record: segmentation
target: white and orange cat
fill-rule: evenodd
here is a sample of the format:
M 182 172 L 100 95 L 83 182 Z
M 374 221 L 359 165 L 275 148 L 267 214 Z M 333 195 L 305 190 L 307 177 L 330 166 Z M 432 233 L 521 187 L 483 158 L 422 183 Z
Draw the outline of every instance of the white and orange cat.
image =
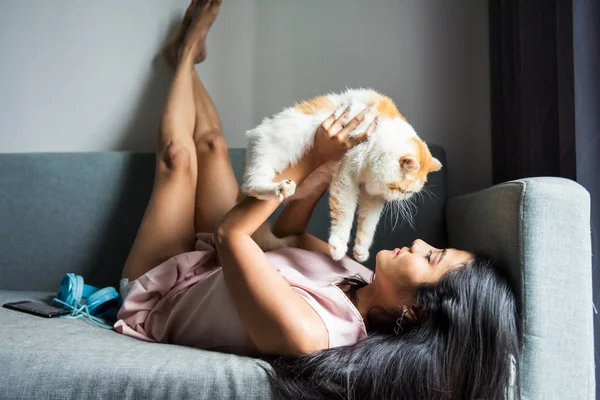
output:
M 429 148 L 418 136 L 412 127 L 400 113 L 391 99 L 372 90 L 358 89 L 314 98 L 286 109 L 271 118 L 265 118 L 259 126 L 247 132 L 248 144 L 242 191 L 246 194 L 261 199 L 295 199 L 303 197 L 326 180 L 330 180 L 330 207 L 331 225 L 329 245 L 332 258 L 339 261 L 346 253 L 357 204 L 358 208 L 357 229 L 353 254 L 355 259 L 362 262 L 369 258 L 369 249 L 385 203 L 404 201 L 423 188 L 429 172 L 436 171 L 442 167 L 441 163 L 431 155 Z M 294 181 L 273 182 L 275 176 L 298 161 L 314 144 L 314 136 L 319 125 L 335 111 L 336 118 L 348 107 L 352 107 L 345 124 L 369 105 L 372 109 L 351 135 L 362 133 L 375 117 L 380 116 L 377 127 L 368 140 L 350 149 L 339 162 L 326 164 L 312 174 L 297 188 Z M 255 240 L 264 251 L 291 245 L 295 238 L 276 238 L 265 223 L 253 236 Z

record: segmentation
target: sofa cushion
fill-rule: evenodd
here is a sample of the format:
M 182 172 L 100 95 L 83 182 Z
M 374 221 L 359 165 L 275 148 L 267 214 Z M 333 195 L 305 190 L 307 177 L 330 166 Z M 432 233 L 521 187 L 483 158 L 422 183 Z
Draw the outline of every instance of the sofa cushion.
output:
M 82 320 L 62 319 L 47 319 L 11 310 L 0 308 L 0 364 L 3 368 L 0 377 L 0 398 L 47 399 L 116 399 L 185 398 L 204 399 L 268 399 L 272 397 L 265 368 L 269 368 L 268 363 L 255 359 L 188 348 L 180 346 L 144 342 L 107 330 L 96 327 Z M 0 291 L 0 304 L 24 300 L 35 300 L 48 301 L 55 293 L 40 292 Z
M 582 186 L 567 179 L 552 177 L 535 177 L 508 182 L 474 193 L 449 199 L 447 210 L 449 245 L 468 250 L 483 252 L 491 257 L 507 272 L 520 299 L 523 350 L 521 361 L 522 394 L 524 399 L 594 399 L 594 351 L 593 332 L 590 219 L 590 196 Z

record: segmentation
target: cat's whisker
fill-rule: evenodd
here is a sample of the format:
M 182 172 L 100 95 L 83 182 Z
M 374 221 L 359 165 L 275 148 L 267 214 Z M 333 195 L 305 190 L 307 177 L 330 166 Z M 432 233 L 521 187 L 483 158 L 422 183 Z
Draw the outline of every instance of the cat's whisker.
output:
M 398 206 L 398 211 L 399 217 L 403 218 L 402 219 L 401 224 L 404 224 L 404 220 L 405 222 L 407 219 L 407 215 L 405 207 L 405 205 L 406 199 L 405 201 L 399 202 L 397 206 Z
M 416 196 L 414 196 L 419 202 L 423 202 L 424 200 L 424 193 L 421 191 L 420 191 L 416 193 Z
M 398 203 L 398 218 L 401 219 L 400 223 L 402 226 L 405 222 L 407 218 L 407 215 L 405 201 L 401 201 L 403 202 Z
M 385 203 L 383 206 L 383 210 L 381 210 L 381 218 L 387 219 L 387 215 L 386 215 L 388 208 L 388 204 L 390 203 Z
M 423 188 L 422 193 L 423 191 L 423 193 L 428 195 L 430 199 L 433 197 L 435 197 L 435 193 L 430 190 L 427 188 Z
M 405 206 L 405 219 L 407 223 L 410 228 L 414 228 L 413 221 L 412 210 L 410 201 L 407 201 L 407 203 Z
M 410 199 L 406 201 L 405 208 L 405 219 L 411 228 L 416 229 L 414 215 L 415 217 L 417 210 L 418 212 L 418 208 Z
M 437 199 L 438 197 L 434 191 L 428 188 L 424 187 L 422 190 L 429 195 L 430 195 L 430 198 L 433 197 Z M 435 186 L 430 186 L 433 187 Z
M 389 202 L 385 204 L 385 209 L 388 213 L 388 215 L 386 217 L 386 222 L 388 222 L 390 223 L 389 227 L 393 229 L 393 222 L 394 210 L 394 206 L 393 202 Z
M 412 203 L 409 201 L 406 207 L 406 220 L 408 224 L 409 227 L 413 229 L 415 228 L 413 215 L 412 208 Z
M 396 226 L 397 226 L 400 215 L 400 213 L 396 210 L 399 210 L 400 205 L 399 202 L 396 201 L 391 203 L 393 204 L 395 209 L 396 209 L 395 220 L 394 219 L 392 230 L 395 230 Z
M 390 218 L 389 220 L 391 229 L 394 230 L 395 227 L 394 218 L 395 220 L 396 208 L 395 202 L 390 202 L 385 205 L 388 207 Z
M 386 217 L 389 216 L 393 216 L 393 207 L 392 203 L 386 203 L 384 209 L 388 214 Z M 390 225 L 391 227 L 391 224 Z
M 382 217 L 386 219 L 387 221 L 387 215 L 386 215 L 389 210 L 391 215 L 391 207 L 390 203 L 385 203 L 382 212 Z

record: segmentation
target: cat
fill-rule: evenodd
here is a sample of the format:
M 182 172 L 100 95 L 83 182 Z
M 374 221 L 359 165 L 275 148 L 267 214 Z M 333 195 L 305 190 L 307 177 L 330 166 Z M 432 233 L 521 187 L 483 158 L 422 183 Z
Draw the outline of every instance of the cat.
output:
M 439 170 L 443 164 L 432 156 L 428 147 L 419 137 L 390 98 L 370 89 L 352 89 L 342 93 L 319 96 L 286 109 L 271 118 L 265 118 L 259 126 L 247 132 L 248 142 L 243 183 L 241 189 L 244 194 L 261 199 L 294 199 L 301 198 L 325 181 L 330 181 L 330 207 L 331 227 L 329 241 L 330 254 L 334 260 L 340 260 L 346 253 L 357 204 L 358 208 L 357 229 L 353 254 L 356 261 L 363 262 L 369 258 L 369 251 L 380 216 L 386 202 L 404 201 L 422 189 L 427 180 L 428 173 Z M 367 116 L 351 135 L 363 133 L 377 115 L 379 120 L 376 128 L 365 142 L 359 144 L 347 151 L 340 161 L 327 163 L 314 172 L 298 188 L 294 181 L 272 182 L 276 175 L 295 163 L 312 147 L 318 126 L 333 113 L 338 118 L 348 106 L 351 110 L 347 118 L 346 123 L 368 106 L 372 106 Z M 265 251 L 294 245 L 294 237 L 276 238 L 266 223 L 252 236 L 258 244 Z

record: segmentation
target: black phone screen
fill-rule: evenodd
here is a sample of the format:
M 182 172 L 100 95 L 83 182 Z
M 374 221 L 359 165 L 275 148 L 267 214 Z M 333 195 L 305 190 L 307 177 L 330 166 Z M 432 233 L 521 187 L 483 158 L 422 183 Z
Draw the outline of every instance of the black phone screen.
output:
M 49 318 L 51 317 L 69 314 L 70 312 L 66 310 L 47 304 L 38 302 L 28 301 L 19 301 L 21 302 L 8 303 L 4 304 L 3 307 L 14 310 L 28 313 Z

